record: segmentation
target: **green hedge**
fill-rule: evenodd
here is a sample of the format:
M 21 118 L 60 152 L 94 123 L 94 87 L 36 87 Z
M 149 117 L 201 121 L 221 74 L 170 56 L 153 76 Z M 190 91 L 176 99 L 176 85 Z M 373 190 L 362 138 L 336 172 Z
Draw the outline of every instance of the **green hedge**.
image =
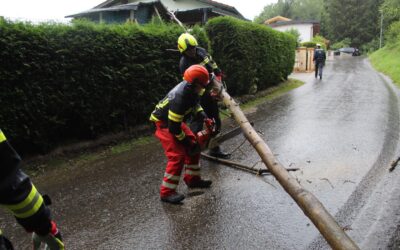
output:
M 263 25 L 248 22 L 229 17 L 218 17 L 209 21 L 206 26 L 206 31 L 210 40 L 213 51 L 213 57 L 227 77 L 225 78 L 230 94 L 237 95 L 248 94 L 256 86 L 258 90 L 262 90 L 277 84 L 287 77 L 292 72 L 295 56 L 296 41 L 294 37 L 288 34 L 274 30 Z
M 78 22 L 70 25 L 62 24 L 46 24 L 34 25 L 27 23 L 13 22 L 0 18 L 0 80 L 2 87 L 0 94 L 0 127 L 20 152 L 46 152 L 61 144 L 87 139 L 93 139 L 100 135 L 121 131 L 146 122 L 157 101 L 182 79 L 179 72 L 178 65 L 180 56 L 179 52 L 171 52 L 166 49 L 176 49 L 176 42 L 183 29 L 175 25 L 152 24 L 140 26 L 134 24 L 114 25 L 101 25 L 84 22 Z M 217 18 L 210 21 L 206 27 L 208 34 L 198 27 L 194 27 L 192 32 L 199 41 L 200 46 L 210 49 L 208 37 L 212 37 L 213 57 L 225 73 L 229 91 L 232 95 L 247 94 L 254 85 L 261 90 L 278 83 L 292 71 L 296 41 L 289 35 L 275 31 L 260 25 L 228 18 Z
M 301 43 L 301 46 L 308 48 L 315 48 L 316 46 L 316 42 L 312 42 L 308 41 L 309 42 L 305 42 Z
M 145 123 L 156 102 L 166 94 L 169 89 L 181 80 L 178 68 L 180 52 L 170 52 L 166 49 L 176 49 L 177 38 L 182 31 L 180 27 L 173 25 L 149 25 L 141 27 L 134 24 L 116 25 L 97 25 L 89 23 L 76 23 L 72 25 L 56 24 L 33 25 L 26 23 L 14 23 L 0 18 L 0 80 L 2 87 L 0 94 L 0 123 L 3 130 L 17 147 L 21 151 L 45 152 L 64 142 L 95 138 L 99 135 L 122 130 L 135 125 Z M 200 38 L 199 43 L 207 49 L 208 41 L 204 39 L 206 35 L 198 28 L 194 28 L 193 34 Z

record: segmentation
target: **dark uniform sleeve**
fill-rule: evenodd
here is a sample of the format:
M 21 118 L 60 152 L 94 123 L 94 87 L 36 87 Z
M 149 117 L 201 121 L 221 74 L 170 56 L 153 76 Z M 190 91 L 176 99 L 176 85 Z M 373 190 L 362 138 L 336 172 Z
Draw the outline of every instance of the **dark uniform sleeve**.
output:
M 181 75 L 183 75 L 185 71 L 185 70 L 191 66 L 188 61 L 188 59 L 184 56 L 182 56 L 180 60 L 179 67 L 179 68 Z
M 17 153 L 11 146 L 8 142 L 5 136 L 1 130 L 0 131 L 0 182 L 2 182 L 6 177 L 17 169 L 21 160 L 20 156 Z
M 170 132 L 175 135 L 175 136 L 178 140 L 179 141 L 184 141 L 186 135 L 181 128 L 181 125 L 184 119 L 185 114 L 186 110 L 186 105 L 182 97 L 183 96 L 173 96 L 175 97 L 171 98 L 168 113 L 168 127 Z
M 23 226 L 28 232 L 35 232 L 41 235 L 46 235 L 49 231 L 51 227 L 50 218 L 50 210 L 45 206 L 43 198 L 31 182 L 30 179 L 18 166 L 21 160 L 19 156 L 9 143 L 1 130 L 0 131 L 0 172 L 1 176 L 0 183 L 0 204 L 7 209 L 12 212 L 19 224 Z
M 216 63 L 208 53 L 205 49 L 198 47 L 196 51 L 199 58 L 201 58 L 201 62 L 198 64 L 205 66 L 209 72 L 210 73 L 215 73 L 215 75 L 220 75 L 221 73 L 221 71 Z

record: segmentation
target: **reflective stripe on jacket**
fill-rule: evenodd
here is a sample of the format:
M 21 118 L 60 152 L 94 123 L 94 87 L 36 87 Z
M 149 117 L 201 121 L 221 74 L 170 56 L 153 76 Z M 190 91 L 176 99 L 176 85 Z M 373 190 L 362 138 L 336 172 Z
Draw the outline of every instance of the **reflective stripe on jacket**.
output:
M 199 103 L 199 96 L 196 92 L 194 86 L 185 81 L 183 81 L 177 85 L 168 93 L 166 97 L 161 100 L 156 106 L 149 119 L 154 122 L 164 122 L 168 127 L 170 132 L 175 135 L 175 136 L 180 142 L 186 137 L 185 133 L 181 130 L 181 123 L 183 122 L 192 115 L 194 115 L 203 110 Z
M 195 58 L 188 57 L 187 55 L 183 54 L 180 60 L 179 66 L 181 74 L 183 75 L 186 69 L 193 65 L 198 64 L 205 66 L 210 74 L 214 72 L 218 76 L 221 72 L 214 60 L 212 59 L 211 55 L 209 55 L 205 49 L 200 47 L 196 47 L 196 54 Z

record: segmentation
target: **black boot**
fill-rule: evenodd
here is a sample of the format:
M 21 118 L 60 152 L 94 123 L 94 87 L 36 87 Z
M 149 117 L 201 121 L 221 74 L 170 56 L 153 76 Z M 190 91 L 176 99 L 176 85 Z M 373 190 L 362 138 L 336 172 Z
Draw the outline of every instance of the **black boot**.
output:
M 200 179 L 200 180 L 189 183 L 187 183 L 187 186 L 190 188 L 209 188 L 211 186 L 212 182 L 211 180 L 204 180 Z
M 214 157 L 225 159 L 229 159 L 231 155 L 231 154 L 224 152 L 221 150 L 220 146 L 218 146 L 209 150 L 209 154 Z
M 168 196 L 162 197 L 161 196 L 161 201 L 174 204 L 179 204 L 183 199 L 184 201 L 185 196 L 182 194 L 179 193 L 175 193 Z

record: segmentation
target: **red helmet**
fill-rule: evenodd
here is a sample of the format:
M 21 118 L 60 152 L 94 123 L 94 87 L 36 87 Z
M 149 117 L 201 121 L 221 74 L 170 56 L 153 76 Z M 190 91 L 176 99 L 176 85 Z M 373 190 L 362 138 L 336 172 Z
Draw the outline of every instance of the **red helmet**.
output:
M 205 87 L 208 85 L 209 81 L 209 74 L 207 70 L 204 66 L 198 65 L 191 65 L 184 73 L 184 79 L 188 82 L 192 84 L 197 83 L 201 84 L 204 88 Z

